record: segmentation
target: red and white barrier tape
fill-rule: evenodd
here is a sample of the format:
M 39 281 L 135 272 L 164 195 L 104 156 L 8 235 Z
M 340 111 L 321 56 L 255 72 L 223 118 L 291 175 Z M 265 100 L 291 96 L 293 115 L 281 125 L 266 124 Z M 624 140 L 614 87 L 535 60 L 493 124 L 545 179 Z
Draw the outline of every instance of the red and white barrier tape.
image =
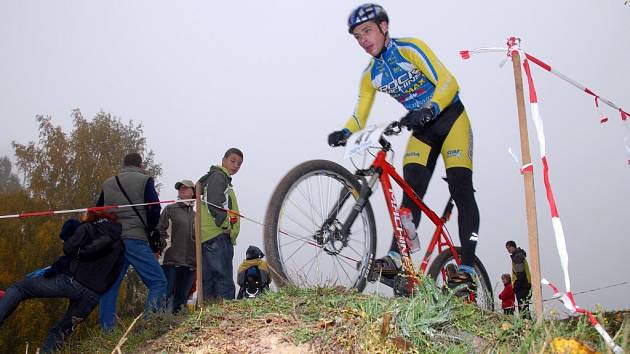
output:
M 573 296 L 568 296 L 572 294 L 561 293 L 557 287 L 546 279 L 542 278 L 541 283 L 550 287 L 553 292 L 553 298 L 557 299 L 572 313 L 580 313 L 585 315 L 588 317 L 591 324 L 604 340 L 609 347 L 617 354 L 623 354 L 624 350 L 618 345 L 614 341 L 601 325 L 596 318 L 590 311 L 579 308 L 575 303 Z
M 559 215 L 549 176 L 549 166 L 546 151 L 546 142 L 545 138 L 542 118 L 540 114 L 537 95 L 529 63 L 531 56 L 526 54 L 523 58 L 522 64 L 527 78 L 528 87 L 532 117 L 536 129 L 541 159 L 543 166 L 543 178 L 548 202 L 550 209 L 557 248 L 560 259 L 565 281 L 566 294 L 560 298 L 563 303 L 566 307 L 574 312 L 585 314 L 589 317 L 591 323 L 609 347 L 617 353 L 623 353 L 622 349 L 616 345 L 610 336 L 597 321 L 590 311 L 583 310 L 576 306 L 571 290 L 571 285 L 569 273 L 569 260 L 563 228 Z M 508 41 L 509 53 L 516 51 L 520 51 L 520 41 L 512 39 Z M 553 287 L 554 291 L 554 296 L 559 293 L 557 288 Z M 542 284 L 546 284 L 552 285 L 545 279 Z M 547 68 L 548 71 L 552 72 L 551 66 Z M 538 63 L 539 67 L 542 62 Z
M 605 102 L 605 104 L 619 112 L 623 122 L 629 117 L 629 114 L 610 100 L 597 94 L 585 86 L 563 74 L 554 69 L 549 65 L 541 60 L 527 53 L 525 53 L 526 58 L 545 70 L 553 74 L 561 79 L 566 82 L 590 95 L 594 97 L 596 106 L 599 111 L 599 101 Z M 608 121 L 608 118 L 603 114 L 601 114 L 602 119 L 599 122 L 604 123 Z
M 564 276 L 566 290 L 566 294 L 560 296 L 562 301 L 565 305 L 570 304 L 569 310 L 580 313 L 589 315 L 592 324 L 604 339 L 609 347 L 617 353 L 623 353 L 622 349 L 616 345 L 590 312 L 581 309 L 576 306 L 571 291 L 571 287 L 568 264 L 569 260 L 563 228 L 559 215 L 549 176 L 549 168 L 548 159 L 546 153 L 546 143 L 542 118 L 540 114 L 537 95 L 532 74 L 530 69 L 529 60 L 531 60 L 548 71 L 553 72 L 551 67 L 541 61 L 526 54 L 520 48 L 520 39 L 513 37 L 509 37 L 506 50 L 508 57 L 517 51 L 520 55 L 527 80 L 530 101 L 531 117 L 535 125 L 539 147 L 540 155 L 543 167 L 543 177 L 548 203 L 549 205 L 556 244 Z M 460 53 L 464 59 L 469 58 L 471 52 L 497 52 L 499 48 L 485 48 L 482 50 L 462 51 Z M 581 87 L 576 82 L 554 71 L 554 73 L 558 76 L 568 81 L 576 86 Z M 623 110 L 619 109 L 622 115 L 622 120 L 625 122 L 627 115 Z M 600 97 L 601 101 L 610 105 L 613 103 Z M 559 294 L 556 287 L 552 287 L 554 290 L 554 294 Z M 543 280 L 543 284 L 550 284 L 547 280 Z M 521 172 L 525 167 L 524 165 Z
M 514 161 L 518 164 L 521 175 L 527 172 L 533 172 L 533 163 L 523 164 L 520 161 L 513 152 L 511 148 L 511 146 L 508 150 L 508 153 L 513 157 Z
M 102 211 L 114 209 L 131 208 L 129 207 L 147 206 L 161 204 L 169 204 L 177 202 L 194 202 L 196 199 L 178 199 L 176 200 L 167 200 L 154 202 L 122 205 L 108 205 L 95 207 L 81 208 L 75 209 L 55 210 L 31 212 L 27 212 L 16 214 L 4 215 L 0 215 L 0 219 L 24 218 L 42 216 L 48 216 L 64 214 Z M 263 225 L 263 224 L 234 211 L 212 203 L 202 200 L 206 204 L 210 205 L 218 209 L 225 211 L 230 214 L 236 216 L 246 219 L 258 224 Z
M 134 204 L 120 205 L 108 205 L 104 206 L 83 208 L 75 209 L 59 210 L 55 210 L 32 212 L 28 212 L 16 214 L 6 215 L 1 215 L 0 219 L 25 218 L 29 217 L 57 215 L 61 214 L 76 213 L 102 211 L 114 209 L 118 209 L 139 206 L 145 206 L 161 204 L 167 204 L 174 203 L 180 201 L 194 201 L 194 199 L 187 199 L 185 200 L 170 200 L 154 202 Z
M 548 64 L 528 53 L 521 51 L 519 47 L 517 50 L 522 54 L 522 57 L 534 63 L 543 69 L 584 92 L 594 97 L 595 107 L 599 114 L 599 119 L 601 124 L 608 122 L 608 118 L 601 109 L 599 102 L 603 102 L 611 108 L 619 112 L 623 124 L 625 128 L 624 137 L 624 143 L 626 159 L 627 164 L 630 165 L 630 128 L 628 124 L 629 113 L 610 100 L 596 93 L 590 89 L 569 77 L 554 69 Z M 516 42 L 521 40 L 515 37 L 510 37 L 507 42 L 508 47 L 487 47 L 460 51 L 460 56 L 464 59 L 469 59 L 472 54 L 499 52 L 510 54 L 514 49 L 515 45 L 518 46 Z

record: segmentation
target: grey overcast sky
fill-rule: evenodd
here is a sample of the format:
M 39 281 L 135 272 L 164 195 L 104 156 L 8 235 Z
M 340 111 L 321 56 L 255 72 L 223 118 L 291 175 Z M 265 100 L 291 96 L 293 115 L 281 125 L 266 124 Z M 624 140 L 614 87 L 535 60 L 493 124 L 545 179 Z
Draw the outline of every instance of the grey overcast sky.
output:
M 54 123 L 67 131 L 72 128 L 71 110 L 79 107 L 87 118 L 101 110 L 142 123 L 149 147 L 163 166 L 161 198 L 175 198 L 174 182 L 184 178 L 197 180 L 231 146 L 241 147 L 245 154 L 244 166 L 233 180 L 243 214 L 262 221 L 271 192 L 283 175 L 293 166 L 308 159 L 323 158 L 343 163 L 343 151 L 326 146 L 327 133 L 341 127 L 354 108 L 359 78 L 369 59 L 346 31 L 345 21 L 357 1 L 66 1 L 0 1 L 0 7 L 0 154 L 12 156 L 11 140 L 23 143 L 37 139 L 36 114 L 51 115 Z M 628 62 L 630 55 L 630 7 L 621 0 L 445 1 L 381 1 L 390 16 L 390 35 L 424 39 L 458 80 L 475 135 L 475 186 L 482 219 L 478 252 L 498 287 L 500 273 L 510 272 L 510 262 L 503 243 L 511 238 L 528 251 L 522 178 L 516 164 L 507 152 L 511 146 L 520 157 L 512 66 L 499 67 L 503 54 L 484 54 L 462 62 L 457 51 L 482 46 L 502 46 L 509 35 L 522 36 L 524 49 L 629 110 L 630 106 Z M 573 290 L 577 292 L 630 280 L 625 270 L 630 243 L 628 208 L 630 166 L 624 163 L 624 128 L 617 113 L 607 110 L 611 122 L 601 126 L 591 98 L 534 66 L 545 130 L 553 185 L 568 244 Z M 530 123 L 530 137 L 535 166 L 542 275 L 564 287 L 541 176 L 534 131 Z M 598 303 L 609 309 L 629 308 L 630 285 L 575 296 L 578 304 L 591 309 Z M 370 123 L 383 123 L 403 116 L 403 107 L 381 93 L 374 103 Z M 262 227 L 252 223 L 245 223 L 235 253 L 235 264 L 241 261 L 249 244 L 262 245 Z M 380 193 L 373 198 L 380 236 L 377 257 L 387 249 L 391 230 Z M 437 179 L 445 173 L 440 162 L 425 201 L 440 211 L 447 197 L 447 186 Z M 398 168 L 407 136 L 394 138 Z M 429 231 L 421 229 L 425 246 Z M 457 240 L 455 222 L 449 227 Z

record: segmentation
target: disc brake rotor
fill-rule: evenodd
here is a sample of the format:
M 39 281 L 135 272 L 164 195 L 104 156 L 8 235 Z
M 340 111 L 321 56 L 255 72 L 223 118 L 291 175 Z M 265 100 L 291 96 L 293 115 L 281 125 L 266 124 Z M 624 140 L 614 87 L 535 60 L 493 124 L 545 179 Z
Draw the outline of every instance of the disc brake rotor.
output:
M 330 255 L 338 255 L 344 248 L 348 246 L 348 235 L 342 235 L 342 225 L 339 221 L 335 219 L 330 223 L 325 225 L 316 232 L 314 238 L 318 245 L 322 246 L 323 250 Z

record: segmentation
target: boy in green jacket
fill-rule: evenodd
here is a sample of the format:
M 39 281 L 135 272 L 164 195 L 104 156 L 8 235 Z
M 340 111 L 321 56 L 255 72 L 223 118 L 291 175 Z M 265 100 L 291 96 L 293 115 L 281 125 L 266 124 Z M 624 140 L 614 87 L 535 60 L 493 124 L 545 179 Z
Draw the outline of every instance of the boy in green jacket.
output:
M 202 254 L 203 293 L 205 299 L 235 299 L 235 285 L 233 279 L 233 267 L 232 262 L 234 254 L 234 247 L 240 228 L 240 219 L 237 215 L 239 211 L 235 194 L 231 184 L 232 176 L 238 172 L 243 161 L 243 154 L 238 148 L 230 148 L 224 154 L 221 166 L 212 166 L 207 174 L 199 180 L 202 190 L 201 216 Z M 228 209 L 234 213 L 228 213 Z

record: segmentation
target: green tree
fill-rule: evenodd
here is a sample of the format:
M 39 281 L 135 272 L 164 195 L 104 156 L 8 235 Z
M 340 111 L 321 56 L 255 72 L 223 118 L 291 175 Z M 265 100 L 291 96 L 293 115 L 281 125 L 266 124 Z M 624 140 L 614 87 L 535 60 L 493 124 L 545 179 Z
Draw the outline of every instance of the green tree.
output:
M 54 126 L 51 117 L 36 116 L 39 126 L 39 141 L 26 144 L 13 142 L 18 170 L 24 178 L 23 187 L 11 171 L 11 164 L 7 157 L 0 160 L 0 215 L 31 211 L 55 209 L 71 209 L 94 206 L 104 180 L 118 172 L 122 166 L 123 156 L 130 152 L 137 152 L 144 156 L 144 164 L 148 174 L 156 178 L 161 174 L 161 166 L 155 162 L 153 151 L 147 151 L 146 142 L 141 125 L 134 125 L 132 121 L 125 123 L 110 114 L 101 111 L 91 120 L 85 119 L 79 110 L 72 111 L 74 127 L 68 134 L 58 126 Z M 61 254 L 62 242 L 57 236 L 65 217 L 53 216 L 21 219 L 0 220 L 0 289 L 4 289 L 34 270 L 50 264 Z M 65 308 L 66 300 L 30 300 L 23 304 L 0 328 L 0 353 L 23 351 L 27 341 L 33 346 L 42 344 L 48 330 L 61 316 Z M 137 312 L 142 306 L 144 288 L 137 277 L 132 277 L 119 297 L 120 303 L 127 303 L 120 309 Z M 89 324 L 95 325 L 94 313 Z M 2 186 L 13 186 L 5 191 Z
M 59 222 L 56 218 L 28 218 L 26 219 L 10 219 L 0 220 L 0 289 L 7 289 L 11 284 L 20 279 L 26 274 L 34 270 L 50 264 L 60 254 L 61 242 L 56 236 Z M 41 343 L 46 333 L 46 329 L 52 326 L 62 313 L 65 302 L 58 300 L 47 300 L 45 301 L 29 301 L 24 304 L 0 326 L 0 352 L 5 353 L 23 351 L 26 343 Z M 0 215 L 15 214 L 24 211 L 38 210 L 45 207 L 36 201 L 21 187 L 14 191 L 0 193 Z
M 137 152 L 144 156 L 144 164 L 148 174 L 157 177 L 162 174 L 161 166 L 155 163 L 153 152 L 146 149 L 146 143 L 141 125 L 134 125 L 131 120 L 127 124 L 109 114 L 101 111 L 91 120 L 86 120 L 78 109 L 72 112 L 74 128 L 68 135 L 62 131 L 61 127 L 53 125 L 51 117 L 37 116 L 36 119 L 39 123 L 39 143 L 31 142 L 25 145 L 13 142 L 18 170 L 25 175 L 25 186 L 34 198 L 43 199 L 48 208 L 76 208 L 94 204 L 104 180 L 117 173 L 126 154 L 132 152 Z

